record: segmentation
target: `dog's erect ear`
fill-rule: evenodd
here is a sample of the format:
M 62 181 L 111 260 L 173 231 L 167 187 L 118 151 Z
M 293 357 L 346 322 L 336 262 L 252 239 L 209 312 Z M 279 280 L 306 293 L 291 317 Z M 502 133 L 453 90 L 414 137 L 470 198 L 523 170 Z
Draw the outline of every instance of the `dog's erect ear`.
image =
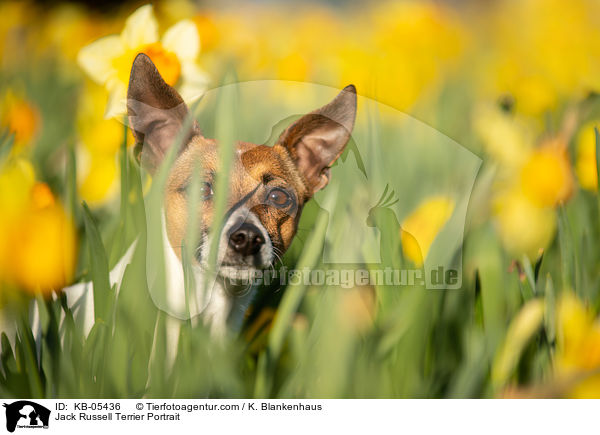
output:
M 312 195 L 329 183 L 330 172 L 329 168 L 342 153 L 350 137 L 355 122 L 357 99 L 355 85 L 349 85 L 344 88 L 330 103 L 302 117 L 286 129 L 277 142 L 288 149 L 298 168 L 308 184 L 309 191 Z
M 141 164 L 152 173 L 156 170 L 161 163 L 169 148 L 175 140 L 189 114 L 189 110 L 179 93 L 164 81 L 151 59 L 146 55 L 141 53 L 136 56 L 131 71 L 127 99 L 127 107 L 130 127 L 136 140 L 136 152 L 139 156 Z M 199 134 L 198 124 L 194 121 L 186 134 L 180 151 L 184 149 L 193 136 Z

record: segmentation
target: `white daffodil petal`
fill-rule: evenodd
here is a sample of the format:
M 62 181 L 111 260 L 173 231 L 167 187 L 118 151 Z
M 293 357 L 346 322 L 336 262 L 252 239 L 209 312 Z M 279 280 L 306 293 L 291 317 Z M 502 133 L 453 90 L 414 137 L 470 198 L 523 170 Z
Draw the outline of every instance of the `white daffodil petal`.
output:
M 209 81 L 209 76 L 199 67 L 193 62 L 187 62 L 182 64 L 182 81 L 181 85 L 178 89 L 184 101 L 190 103 L 203 95 L 207 88 Z
M 152 5 L 145 5 L 136 10 L 132 15 L 127 18 L 124 29 L 121 34 L 121 39 L 124 45 L 130 49 L 137 49 L 145 45 L 159 41 L 158 40 L 158 24 L 154 15 Z
M 198 56 L 200 49 L 200 44 L 198 31 L 196 25 L 190 20 L 183 20 L 170 27 L 165 33 L 161 41 L 164 48 L 169 51 L 175 53 L 180 60 L 193 60 Z
M 186 103 L 190 103 L 199 98 L 206 92 L 208 81 L 208 77 L 204 75 L 204 80 L 200 77 L 196 77 L 196 80 L 192 81 L 183 81 L 182 85 L 178 89 L 180 94 Z
M 127 91 L 126 86 L 118 80 L 112 80 L 107 86 L 109 89 L 110 94 L 105 111 L 104 118 L 106 119 L 117 118 L 117 120 L 122 121 L 127 111 L 127 103 L 126 99 Z
M 98 84 L 104 84 L 116 74 L 113 64 L 113 59 L 123 54 L 124 48 L 118 35 L 112 35 L 100 39 L 82 48 L 79 52 L 77 58 L 78 65 Z
M 206 87 L 210 80 L 210 76 L 194 62 L 182 62 L 181 67 L 182 82 L 185 83 L 195 84 L 198 86 L 202 85 Z

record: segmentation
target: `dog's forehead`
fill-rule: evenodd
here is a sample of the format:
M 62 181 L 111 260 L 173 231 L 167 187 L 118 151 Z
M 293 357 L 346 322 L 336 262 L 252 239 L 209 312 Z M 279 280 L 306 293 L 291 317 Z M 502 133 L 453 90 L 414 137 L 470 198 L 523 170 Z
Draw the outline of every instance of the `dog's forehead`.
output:
M 279 149 L 274 147 L 239 141 L 235 145 L 235 153 L 232 160 L 231 176 L 230 183 L 232 188 L 245 186 L 250 187 L 269 179 L 275 178 L 283 180 L 300 194 L 304 188 L 295 167 L 290 163 L 290 157 Z M 171 174 L 171 182 L 183 184 L 187 181 L 195 166 L 199 164 L 205 173 L 216 173 L 219 169 L 219 143 L 215 140 L 202 137 L 196 137 L 178 159 Z

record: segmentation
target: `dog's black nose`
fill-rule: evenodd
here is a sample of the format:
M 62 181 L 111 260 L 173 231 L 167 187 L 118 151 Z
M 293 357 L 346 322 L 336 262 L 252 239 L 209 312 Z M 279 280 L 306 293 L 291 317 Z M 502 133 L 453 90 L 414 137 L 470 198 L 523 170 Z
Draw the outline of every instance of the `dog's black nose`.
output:
M 265 242 L 265 241 L 259 229 L 252 224 L 244 223 L 235 231 L 230 234 L 229 240 L 229 244 L 235 252 L 239 253 L 245 256 L 256 254 Z

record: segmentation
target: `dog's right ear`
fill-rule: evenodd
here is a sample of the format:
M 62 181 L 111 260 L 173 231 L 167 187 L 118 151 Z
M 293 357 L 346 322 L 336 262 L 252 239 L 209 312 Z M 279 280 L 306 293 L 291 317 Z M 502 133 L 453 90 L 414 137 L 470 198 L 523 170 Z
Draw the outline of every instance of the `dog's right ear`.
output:
M 151 59 L 146 55 L 141 53 L 136 56 L 131 69 L 127 99 L 127 108 L 130 127 L 136 140 L 136 153 L 141 164 L 152 174 L 160 165 L 184 124 L 189 113 L 189 109 L 178 92 L 164 81 Z M 186 147 L 192 137 L 200 133 L 195 120 L 184 137 L 179 153 Z
M 357 97 L 354 85 L 348 85 L 328 104 L 302 117 L 286 129 L 279 138 L 278 143 L 286 147 L 294 161 L 298 170 L 306 182 L 310 196 L 327 185 L 330 177 L 330 167 L 340 156 L 349 140 L 355 121 L 357 106 Z

